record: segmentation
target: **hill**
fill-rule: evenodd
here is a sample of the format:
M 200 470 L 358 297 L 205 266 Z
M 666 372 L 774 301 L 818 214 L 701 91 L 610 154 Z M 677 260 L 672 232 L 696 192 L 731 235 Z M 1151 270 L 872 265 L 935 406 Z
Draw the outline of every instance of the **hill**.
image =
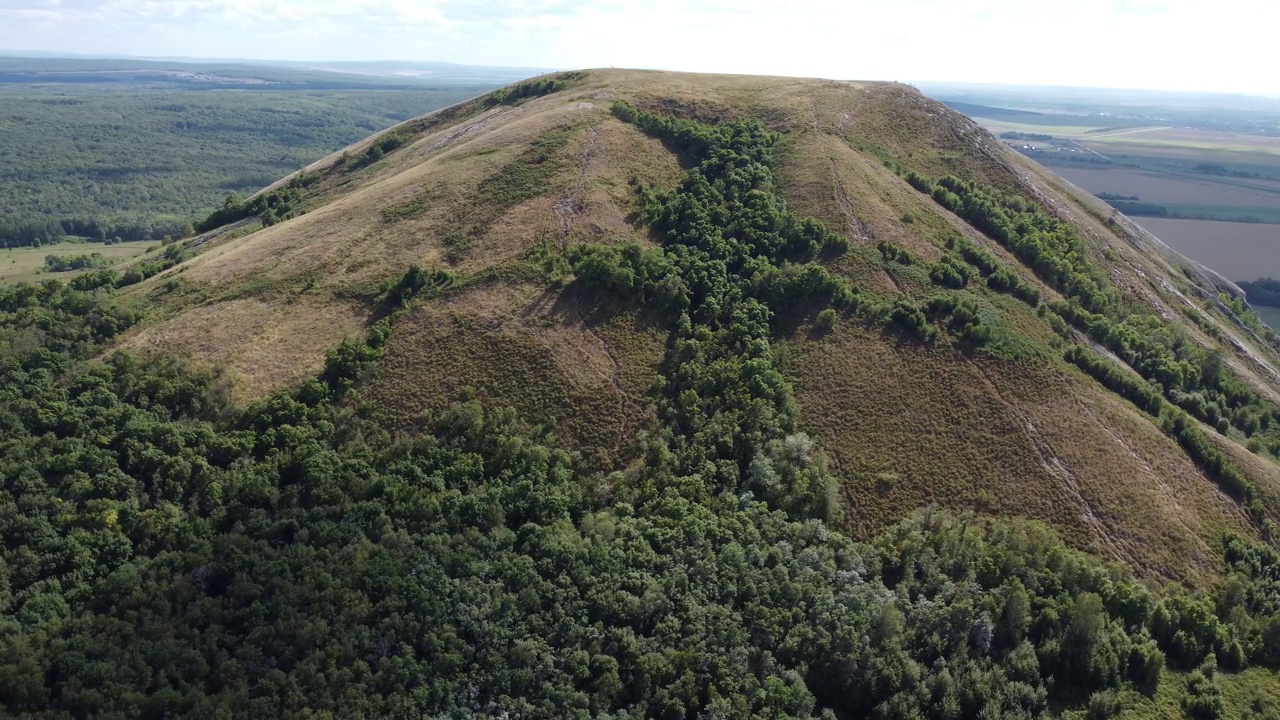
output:
M 407 122 L 337 153 L 204 220 L 201 234 L 119 274 L 101 270 L 67 286 L 11 290 L 2 305 L 15 381 L 7 397 L 10 520 L 6 534 L 11 609 L 4 688 L 14 710 L 285 713 L 290 712 L 662 716 L 940 716 L 1159 713 L 1179 706 L 1198 717 L 1275 711 L 1280 497 L 1276 338 L 1243 306 L 1238 289 L 1012 151 L 971 122 L 900 84 L 596 70 L 536 78 Z
M 239 399 L 252 400 L 313 375 L 342 337 L 362 337 L 375 298 L 413 264 L 451 274 L 454 289 L 420 306 L 393 331 L 386 365 L 369 379 L 365 392 L 397 394 L 384 419 L 395 429 L 469 385 L 542 421 L 555 421 L 565 440 L 576 441 L 575 421 L 599 431 L 621 406 L 600 409 L 602 418 L 582 418 L 573 394 L 641 403 L 648 383 L 638 376 L 627 393 L 613 382 L 615 373 L 647 376 L 657 370 L 666 335 L 637 316 L 624 334 L 637 351 L 614 353 L 596 326 L 623 322 L 576 282 L 561 288 L 544 277 L 534 257 L 588 243 L 654 245 L 648 232 L 634 224 L 641 207 L 635 183 L 672 188 L 683 174 L 680 154 L 610 113 L 613 101 L 624 99 L 685 117 L 724 122 L 753 116 L 784 132 L 777 172 L 780 199 L 849 239 L 852 248 L 824 266 L 882 303 L 906 299 L 923 308 L 938 293 L 977 303 L 998 335 L 984 350 L 950 342 L 916 343 L 855 313 L 834 332 L 814 336 L 811 317 L 797 317 L 776 336 L 801 398 L 802 422 L 821 437 L 859 498 L 849 517 L 870 531 L 902 509 L 937 499 L 972 506 L 981 494 L 995 512 L 1027 509 L 1034 502 L 1085 544 L 1133 546 L 1131 559 L 1171 577 L 1212 566 L 1208 543 L 1217 528 L 1250 525 L 1151 419 L 1061 359 L 1069 341 L 1109 354 L 1093 337 L 1059 336 L 1037 305 L 991 289 L 979 270 L 958 290 L 929 277 L 937 263 L 985 252 L 1050 303 L 1070 297 L 1065 283 L 1023 266 L 1013 245 L 997 242 L 907 183 L 904 172 L 975 179 L 985 193 L 1017 192 L 1045 204 L 1044 223 L 1062 218 L 1083 256 L 1072 259 L 1114 297 L 1109 304 L 1146 306 L 1117 321 L 1125 329 L 1152 318 L 1184 342 L 1212 348 L 1237 340 L 1222 361 L 1267 404 L 1276 391 L 1264 370 L 1277 364 L 1270 346 L 1226 315 L 1218 295 L 1236 292 L 1230 284 L 1166 251 L 1131 226 L 1110 226 L 1106 206 L 1068 193 L 1055 179 L 991 141 L 982 131 L 901 86 L 803 82 L 711 78 L 598 72 L 562 91 L 514 105 L 473 102 L 390 131 L 404 146 L 369 164 L 365 142 L 312 166 L 286 221 L 224 241 L 217 233 L 195 241 L 203 252 L 180 268 L 181 287 L 148 298 L 173 311 L 171 319 L 142 328 L 126 342 L 130 347 L 159 347 L 228 368 Z M 1242 457 L 1266 492 L 1274 492 L 1273 464 Z M 1146 482 L 1116 484 L 1116 467 L 1123 467 Z M 891 491 L 877 490 L 881 473 L 904 478 Z M 861 395 L 895 398 L 896 407 L 859 401 Z M 527 346 L 526 360 L 476 353 L 516 353 Z M 523 370 L 529 375 L 506 391 L 498 389 Z M 1180 528 L 1159 543 L 1145 535 Z M 890 244 L 909 262 L 885 259 Z M 1037 488 L 1030 498 L 1004 482 Z M 473 364 L 475 375 L 455 372 L 462 362 Z M 869 431 L 886 439 L 863 447 Z M 914 448 L 887 441 L 913 436 Z M 1189 385 L 1168 392 L 1205 392 Z M 1256 437 L 1269 446 L 1271 428 Z M 1157 515 L 1134 518 L 1135 507 Z

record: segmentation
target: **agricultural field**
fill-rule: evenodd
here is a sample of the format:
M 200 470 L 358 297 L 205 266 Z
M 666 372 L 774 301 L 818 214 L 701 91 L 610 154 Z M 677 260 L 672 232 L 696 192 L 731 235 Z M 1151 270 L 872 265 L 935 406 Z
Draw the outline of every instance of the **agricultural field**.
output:
M 1236 153 L 1249 154 L 1260 153 L 1265 155 L 1280 156 L 1280 138 L 1256 135 L 1240 132 L 1229 132 L 1205 130 L 1192 128 L 1157 127 L 1149 129 L 1143 129 L 1093 135 L 1087 138 L 1091 142 L 1114 146 L 1131 145 L 1143 148 L 1172 148 L 1213 153 Z
M 1280 277 L 1280 225 L 1142 217 L 1139 223 L 1175 250 L 1233 280 L 1254 280 L 1264 277 Z
M 1191 204 L 1242 207 L 1267 207 L 1280 208 L 1280 181 L 1261 179 L 1246 179 L 1164 171 L 1153 169 L 1125 167 L 1085 168 L 1079 167 L 1063 167 L 1054 169 L 1061 176 L 1095 194 L 1108 193 L 1125 196 L 1138 196 L 1142 201 L 1161 204 Z
M 74 270 L 63 272 L 51 272 L 46 269 L 46 257 L 51 255 L 59 257 L 100 254 L 107 267 L 119 267 L 146 253 L 148 249 L 158 247 L 160 243 L 149 241 L 134 241 L 112 245 L 71 243 L 63 243 L 52 246 L 10 248 L 0 249 L 0 287 L 24 282 L 38 282 L 48 279 L 67 279 L 80 274 L 82 270 Z
M 1021 122 L 1016 122 L 985 118 L 974 118 L 980 120 L 981 125 L 996 135 L 1008 132 L 1014 132 L 1032 134 L 1045 134 L 1064 138 L 1082 137 L 1091 133 L 1103 131 L 1103 127 L 1096 124 L 1073 124 L 1067 120 L 1063 124 L 1043 125 Z
M 1280 106 L 1265 98 L 1155 96 L 1150 94 L 1125 98 L 1109 91 L 935 87 L 926 91 L 967 115 L 1015 149 L 1131 217 L 1176 250 L 1237 282 L 1280 276 L 1280 126 L 1275 122 Z M 1279 309 L 1268 320 L 1280 326 Z

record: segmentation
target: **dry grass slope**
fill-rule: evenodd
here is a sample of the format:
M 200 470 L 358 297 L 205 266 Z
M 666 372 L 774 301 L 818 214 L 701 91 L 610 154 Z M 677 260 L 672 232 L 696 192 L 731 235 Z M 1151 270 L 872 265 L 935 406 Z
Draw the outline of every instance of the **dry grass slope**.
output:
M 467 395 L 490 403 L 512 406 L 527 419 L 552 429 L 571 450 L 579 451 L 590 468 L 607 469 L 615 467 L 640 426 L 652 415 L 646 399 L 665 349 L 665 334 L 630 311 L 591 305 L 591 300 L 573 295 L 563 297 L 531 284 L 490 283 L 418 306 L 397 324 L 384 359 L 362 395 L 375 409 L 375 418 L 393 430 L 410 430 L 426 411 L 439 411 Z

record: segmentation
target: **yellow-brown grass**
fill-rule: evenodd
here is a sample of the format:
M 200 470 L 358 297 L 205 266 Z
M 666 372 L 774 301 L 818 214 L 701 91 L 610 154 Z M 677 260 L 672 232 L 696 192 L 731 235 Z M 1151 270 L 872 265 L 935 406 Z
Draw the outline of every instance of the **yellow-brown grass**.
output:
M 359 335 L 361 324 L 347 316 L 359 308 L 339 298 L 371 298 L 381 285 L 400 277 L 410 264 L 452 267 L 461 273 L 478 272 L 521 257 L 536 243 L 646 241 L 629 219 L 637 209 L 632 179 L 671 184 L 682 174 L 675 157 L 658 142 L 613 118 L 603 105 L 577 101 L 564 103 L 548 99 L 512 108 L 500 107 L 425 137 L 365 174 L 361 182 L 338 186 L 327 200 L 300 217 L 245 235 L 219 241 L 183 267 L 181 277 L 207 297 L 237 296 L 244 287 L 262 290 L 254 312 L 269 315 L 272 323 L 229 321 L 217 329 L 218 343 L 189 342 L 186 326 L 204 328 L 212 309 L 184 310 L 164 327 L 146 331 L 138 343 L 188 354 L 212 363 L 226 363 L 239 398 L 277 391 L 320 366 L 324 353 L 348 335 Z M 567 133 L 567 140 L 551 154 L 557 170 L 540 185 L 535 196 L 496 213 L 456 263 L 447 262 L 447 238 L 479 214 L 492 211 L 479 187 L 519 157 L 524 147 L 551 133 Z M 304 334 L 308 337 L 287 355 L 278 355 L 276 338 Z M 286 362 L 246 365 L 229 360 L 260 355 L 289 358 Z M 417 210 L 399 217 L 393 212 L 413 202 Z M 304 295 L 275 290 L 306 285 Z
M 560 294 L 533 284 L 492 283 L 465 290 L 452 296 L 418 305 L 397 323 L 383 360 L 361 397 L 376 407 L 375 418 L 390 429 L 410 430 L 425 411 L 437 411 L 469 394 L 491 404 L 514 407 L 527 420 L 552 428 L 569 449 L 579 451 L 590 467 L 609 468 L 617 464 L 643 421 L 650 416 L 646 394 L 652 384 L 665 348 L 666 333 L 642 320 L 636 312 L 593 306 L 589 298 Z
M 1069 372 L 1056 362 L 1004 362 L 966 359 L 949 348 L 924 347 L 846 323 L 831 334 L 815 339 L 801 333 L 786 344 L 785 357 L 802 409 L 802 424 L 821 439 L 842 482 L 840 494 L 845 522 L 855 534 L 867 536 L 899 518 L 903 509 L 931 503 L 1049 521 L 1073 545 L 1106 554 L 1160 576 L 1187 579 L 1211 573 L 1220 566 L 1213 544 L 1222 528 L 1251 532 L 1240 509 L 1199 472 L 1183 452 L 1146 417 L 1089 380 Z
M 325 353 L 333 349 L 333 337 L 363 336 L 368 312 L 362 305 L 343 301 L 306 299 L 306 311 L 275 298 L 244 298 L 203 305 L 132 333 L 122 345 L 128 349 L 143 352 L 162 350 L 194 359 L 199 363 L 224 369 L 232 379 L 232 398 L 242 405 L 316 375 L 322 370 Z M 242 342 L 246 335 L 253 337 L 253 342 Z

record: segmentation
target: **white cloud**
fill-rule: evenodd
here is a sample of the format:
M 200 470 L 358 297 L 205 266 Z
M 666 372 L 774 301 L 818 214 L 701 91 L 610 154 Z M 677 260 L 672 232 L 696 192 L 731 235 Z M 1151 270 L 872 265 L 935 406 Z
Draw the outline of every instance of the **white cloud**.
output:
M 794 0 L 784 5 L 773 0 L 595 0 L 591 3 L 550 0 L 475 2 L 449 0 L 0 0 L 0 48 L 123 54 L 256 57 L 275 59 L 404 59 L 564 68 L 608 65 L 854 78 L 1092 85 L 1280 93 L 1280 78 L 1271 74 L 1270 33 L 1280 11 L 1263 0 L 1076 0 L 1052 3 L 1040 0 L 856 0 L 845 2 Z

